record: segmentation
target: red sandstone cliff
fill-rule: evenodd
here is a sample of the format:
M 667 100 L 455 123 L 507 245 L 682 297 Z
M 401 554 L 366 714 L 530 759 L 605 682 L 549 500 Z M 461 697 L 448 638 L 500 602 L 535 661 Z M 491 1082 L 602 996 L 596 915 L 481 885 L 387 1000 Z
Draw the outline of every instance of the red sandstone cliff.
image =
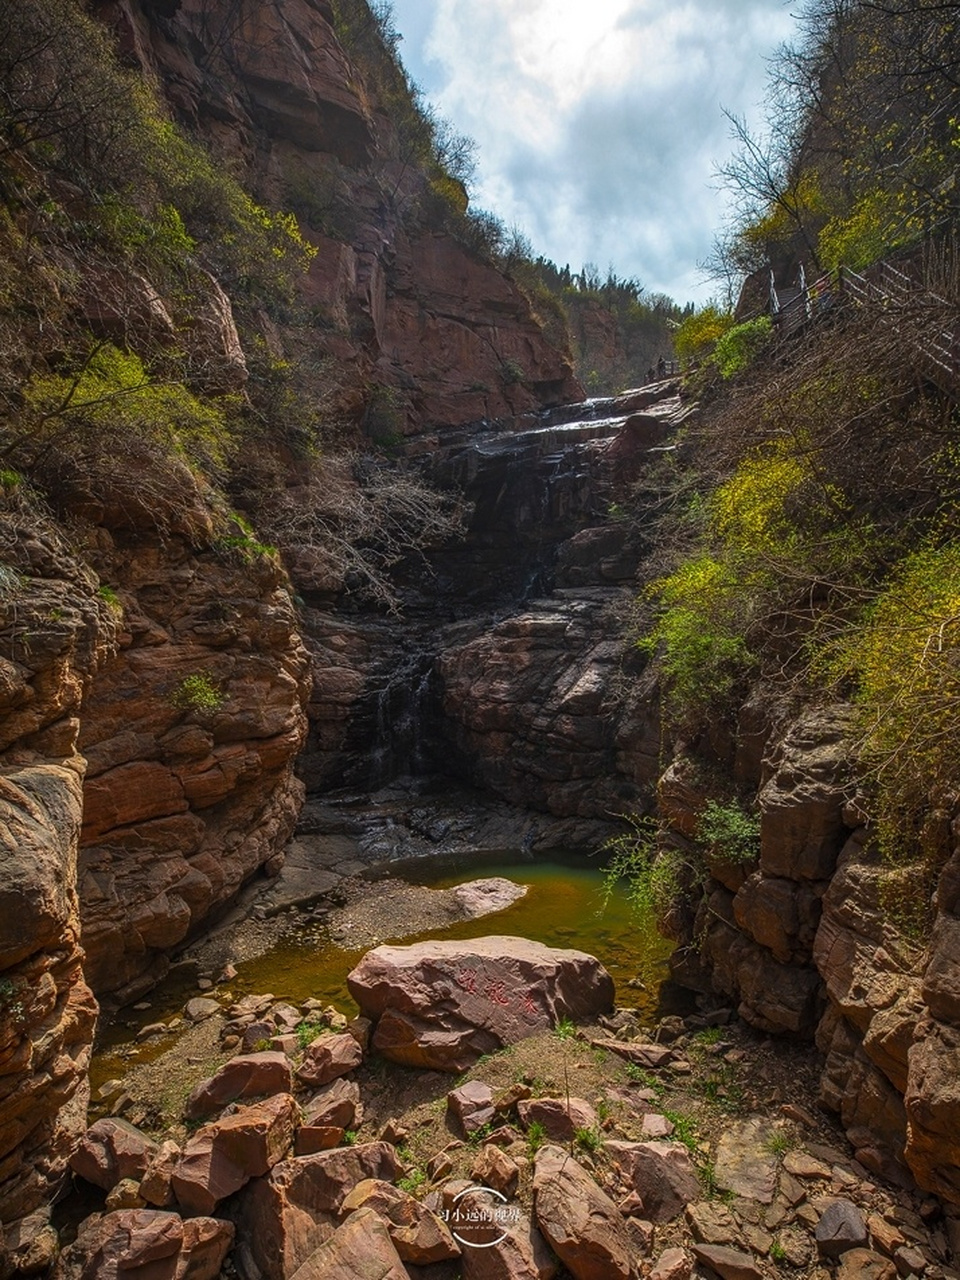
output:
M 363 415 L 370 435 L 388 439 L 486 418 L 509 417 L 583 397 L 567 353 L 548 342 L 525 294 L 484 255 L 464 242 L 464 225 L 434 188 L 367 72 L 352 59 L 337 37 L 333 8 L 323 0 L 285 0 L 276 6 L 223 0 L 111 0 L 98 6 L 99 15 L 116 29 L 122 50 L 156 78 L 177 116 L 241 171 L 260 197 L 277 206 L 295 209 L 306 234 L 318 251 L 301 291 L 307 312 L 293 325 L 256 318 L 269 339 L 314 365 L 336 361 L 346 407 Z

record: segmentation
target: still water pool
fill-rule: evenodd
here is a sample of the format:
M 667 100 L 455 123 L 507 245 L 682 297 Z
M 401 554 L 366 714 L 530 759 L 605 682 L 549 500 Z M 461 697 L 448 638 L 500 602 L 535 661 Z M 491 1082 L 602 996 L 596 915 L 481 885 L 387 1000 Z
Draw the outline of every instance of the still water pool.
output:
M 556 947 L 580 949 L 598 957 L 616 981 L 618 1002 L 638 1007 L 653 1016 L 672 945 L 659 936 L 652 918 L 639 919 L 618 893 L 604 906 L 602 869 L 574 859 L 527 863 L 487 861 L 480 863 L 473 857 L 469 864 L 409 864 L 394 873 L 404 879 L 444 889 L 479 877 L 500 876 L 529 887 L 525 896 L 503 911 L 425 934 L 397 938 L 407 944 L 424 938 L 465 939 L 489 935 L 521 936 Z M 305 945 L 292 937 L 268 954 L 239 967 L 241 974 L 234 985 L 245 991 L 270 991 L 295 1003 L 311 997 L 327 1000 L 351 1016 L 357 1010 L 346 988 L 346 975 L 368 948 L 346 951 L 329 943 Z
M 398 936 L 397 941 L 408 943 L 426 938 L 465 939 L 489 935 L 519 935 L 554 947 L 578 949 L 598 957 L 615 979 L 617 1004 L 638 1008 L 650 1020 L 663 1011 L 662 991 L 672 944 L 658 935 L 653 919 L 638 917 L 617 892 L 604 904 L 604 875 L 599 865 L 573 857 L 551 861 L 479 860 L 474 856 L 467 862 L 411 863 L 392 869 L 395 877 L 444 889 L 479 877 L 500 876 L 528 886 L 527 894 L 504 911 L 421 935 Z M 346 976 L 369 947 L 346 951 L 323 937 L 319 942 L 315 925 L 299 936 L 294 932 L 266 954 L 238 965 L 238 976 L 229 986 L 235 999 L 246 993 L 270 993 L 296 1004 L 312 997 L 329 1003 L 351 1017 L 358 1011 L 346 987 Z M 172 1047 L 171 1037 L 144 1042 L 130 1052 L 139 1025 L 172 1019 L 196 990 L 195 984 L 172 980 L 160 985 L 149 997 L 150 1008 L 138 1016 L 126 1009 L 112 1025 L 102 1027 L 91 1073 L 93 1087 Z

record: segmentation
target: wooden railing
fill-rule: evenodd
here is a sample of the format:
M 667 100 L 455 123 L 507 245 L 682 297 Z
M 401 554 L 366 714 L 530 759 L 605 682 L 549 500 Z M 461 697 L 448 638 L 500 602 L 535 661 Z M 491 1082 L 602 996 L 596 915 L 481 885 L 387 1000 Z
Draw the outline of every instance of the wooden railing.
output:
M 812 284 L 786 291 L 771 289 L 772 317 L 781 337 L 789 338 L 842 304 L 849 303 L 874 309 L 882 323 L 897 324 L 910 312 L 925 307 L 933 314 L 957 311 L 945 299 L 929 290 L 890 262 L 880 261 L 861 274 L 843 265 L 836 273 L 822 276 Z M 960 396 L 960 320 L 951 325 L 933 324 L 919 332 L 911 326 L 903 326 L 904 339 L 921 359 L 924 374 L 952 398 Z M 780 303 L 785 291 L 790 295 Z

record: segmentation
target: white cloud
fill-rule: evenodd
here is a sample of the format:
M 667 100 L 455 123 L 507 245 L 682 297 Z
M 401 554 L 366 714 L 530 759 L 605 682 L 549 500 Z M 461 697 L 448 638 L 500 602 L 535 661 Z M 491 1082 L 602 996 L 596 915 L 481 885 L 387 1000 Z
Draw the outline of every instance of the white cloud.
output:
M 527 231 L 536 250 L 577 269 L 586 260 L 637 277 L 651 290 L 663 290 L 682 300 L 709 291 L 697 283 L 697 261 L 705 257 L 721 219 L 723 199 L 713 187 L 712 170 L 730 149 L 721 105 L 756 118 L 765 76 L 764 60 L 794 27 L 784 0 L 680 0 L 668 6 L 651 0 L 394 0 L 395 20 L 406 41 L 400 48 L 409 69 L 456 128 L 478 139 L 481 172 L 474 202 Z

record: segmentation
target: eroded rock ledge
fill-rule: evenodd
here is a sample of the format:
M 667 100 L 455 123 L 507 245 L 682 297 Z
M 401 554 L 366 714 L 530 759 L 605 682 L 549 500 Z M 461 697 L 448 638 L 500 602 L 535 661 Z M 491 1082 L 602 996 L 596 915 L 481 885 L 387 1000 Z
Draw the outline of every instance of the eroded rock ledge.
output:
M 726 763 L 743 789 L 756 792 L 762 820 L 759 860 L 747 867 L 714 862 L 696 914 L 671 921 L 682 946 L 673 963 L 678 978 L 692 987 L 724 993 L 748 1023 L 766 1031 L 814 1038 L 824 1057 L 820 1089 L 821 1103 L 838 1113 L 861 1165 L 896 1182 L 912 1180 L 954 1204 L 960 1203 L 960 979 L 957 943 L 960 932 L 960 853 L 954 840 L 936 892 L 934 927 L 925 947 L 900 935 L 880 890 L 887 871 L 871 841 L 864 798 L 859 795 L 852 769 L 851 708 L 841 705 L 812 709 L 793 717 L 756 696 L 744 709 L 734 750 Z M 716 779 L 693 754 L 680 752 L 660 781 L 661 808 L 678 838 L 689 838 Z

